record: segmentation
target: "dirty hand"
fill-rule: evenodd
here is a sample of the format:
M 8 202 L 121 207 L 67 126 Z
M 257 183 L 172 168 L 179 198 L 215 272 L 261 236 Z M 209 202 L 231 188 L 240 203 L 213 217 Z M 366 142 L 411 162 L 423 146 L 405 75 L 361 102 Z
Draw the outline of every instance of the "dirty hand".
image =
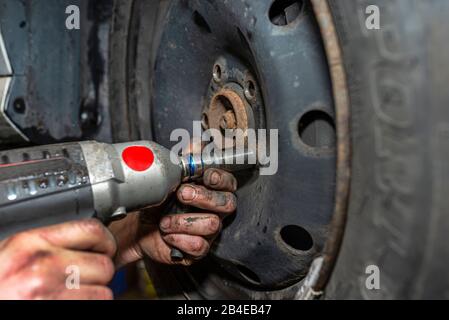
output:
M 130 215 L 124 220 L 116 222 L 110 226 L 111 230 L 116 237 L 119 247 L 116 263 L 118 267 L 137 260 L 146 255 L 159 263 L 190 265 L 196 260 L 207 255 L 212 242 L 220 231 L 223 219 L 236 210 L 236 198 L 233 193 L 237 188 L 237 182 L 234 176 L 224 171 L 215 169 L 210 169 L 205 172 L 203 179 L 204 186 L 195 184 L 186 184 L 181 186 L 176 194 L 181 203 L 208 211 L 211 213 L 194 213 L 176 214 L 165 216 L 157 222 L 139 222 L 139 215 Z M 172 247 L 178 248 L 188 256 L 183 261 L 171 261 L 170 252 Z
M 116 251 L 116 243 L 111 233 L 99 222 L 95 220 L 83 220 L 20 233 L 0 242 L 0 300 L 5 299 L 19 300 L 28 299 L 113 299 L 111 290 L 106 286 L 112 278 L 115 270 L 112 259 Z

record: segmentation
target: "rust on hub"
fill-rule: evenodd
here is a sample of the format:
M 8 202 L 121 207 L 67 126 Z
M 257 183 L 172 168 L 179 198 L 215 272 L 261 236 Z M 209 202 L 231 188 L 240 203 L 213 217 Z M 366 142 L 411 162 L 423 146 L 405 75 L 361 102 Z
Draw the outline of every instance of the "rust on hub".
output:
M 215 94 L 211 100 L 207 113 L 208 127 L 212 129 L 217 129 L 222 132 L 225 130 L 241 129 L 245 132 L 249 125 L 245 102 L 244 101 L 239 94 L 232 90 L 227 88 L 223 88 Z
M 235 129 L 236 127 L 236 118 L 235 114 L 233 110 L 230 110 L 225 113 L 220 121 L 220 127 L 225 130 L 228 129 Z
M 203 130 L 214 129 L 212 140 L 213 140 L 223 148 L 234 146 L 242 137 L 245 143 L 247 142 L 248 133 L 248 129 L 256 129 L 259 124 L 257 120 L 261 119 L 260 114 L 256 119 L 254 111 L 261 111 L 261 97 L 258 93 L 258 88 L 257 83 L 249 70 L 232 56 L 226 57 L 220 56 L 214 64 L 212 71 L 212 78 L 209 84 L 207 98 L 203 106 L 201 124 Z M 251 98 L 244 92 L 247 91 L 251 94 Z

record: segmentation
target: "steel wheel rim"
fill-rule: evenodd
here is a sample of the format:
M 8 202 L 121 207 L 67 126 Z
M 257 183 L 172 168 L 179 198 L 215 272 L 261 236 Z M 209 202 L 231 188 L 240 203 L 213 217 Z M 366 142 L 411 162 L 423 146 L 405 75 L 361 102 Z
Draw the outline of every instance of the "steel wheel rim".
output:
M 293 277 L 287 279 L 280 277 L 275 277 L 270 279 L 261 279 L 264 281 L 252 281 L 255 280 L 247 277 L 232 276 L 232 272 L 239 272 L 241 276 L 242 272 L 240 268 L 245 267 L 252 271 L 258 268 L 250 268 L 247 266 L 252 264 L 251 262 L 247 262 L 241 259 L 231 259 L 228 255 L 227 259 L 222 259 L 223 257 L 219 255 L 220 251 L 217 252 L 217 248 L 215 248 L 215 252 L 212 257 L 213 258 L 205 262 L 209 264 L 211 263 L 215 265 L 219 264 L 223 269 L 223 264 L 225 264 L 230 260 L 233 265 L 230 270 L 225 265 L 224 268 L 231 276 L 229 282 L 235 282 L 240 285 L 258 290 L 275 290 L 284 288 L 296 283 L 304 277 L 313 258 L 322 251 L 326 239 L 327 233 L 327 227 L 330 222 L 334 208 L 334 203 L 335 202 L 331 201 L 327 209 L 328 214 L 325 222 L 319 226 L 325 226 L 325 230 L 318 239 L 319 245 L 317 248 L 315 248 L 307 254 L 307 259 L 303 259 L 302 263 L 301 270 L 297 269 Z M 207 10 L 212 10 L 215 8 L 204 8 L 202 4 L 196 2 L 183 8 L 191 12 L 191 16 L 194 24 L 195 24 L 195 14 L 197 19 L 199 14 L 209 27 L 207 28 L 203 25 L 196 23 L 196 27 L 204 34 L 214 34 L 214 30 L 215 26 L 211 23 L 206 21 L 205 16 L 203 16 L 204 12 L 211 12 Z M 155 128 L 165 127 L 164 118 L 164 112 L 158 114 L 157 108 L 154 106 L 160 105 L 160 101 L 158 101 L 158 97 L 164 92 L 156 85 L 153 89 L 154 94 L 153 105 L 156 109 L 153 109 L 153 115 Z M 308 147 L 300 144 L 299 149 L 302 152 L 309 152 L 309 156 L 317 157 L 318 152 L 320 156 L 324 153 L 328 158 L 333 157 L 333 152 L 336 150 L 320 150 L 316 151 L 314 148 L 306 149 Z M 279 26 L 271 27 L 278 31 L 285 30 L 285 28 L 298 28 L 299 25 L 306 23 L 301 18 L 297 19 L 293 19 L 292 25 L 283 26 Z M 193 108 L 192 117 L 186 120 L 188 123 L 192 120 L 199 120 L 198 115 L 202 114 L 201 113 L 201 104 L 197 109 Z M 164 131 L 159 136 L 156 132 L 155 139 L 167 145 L 171 145 L 164 136 Z M 258 80 L 261 84 L 262 88 L 267 82 L 263 75 L 263 73 L 258 70 L 257 73 Z M 301 224 L 295 221 L 291 222 L 282 221 L 281 225 L 285 227 L 292 226 L 298 226 L 302 227 Z M 273 235 L 274 241 L 279 241 L 279 237 L 281 237 L 281 229 L 277 228 L 279 229 L 274 230 Z M 327 79 L 327 84 L 328 88 L 327 93 L 329 101 L 332 101 L 332 94 L 330 82 L 330 79 Z M 321 107 L 317 104 L 311 103 L 305 104 L 311 108 L 307 110 L 317 110 L 322 111 Z M 292 250 L 287 246 L 285 246 L 280 249 L 294 255 L 298 254 L 297 250 Z M 267 1 L 266 3 L 258 4 L 265 6 L 264 11 L 265 13 L 269 11 L 271 7 L 271 2 Z M 161 61 L 158 57 L 157 65 L 160 70 L 165 68 L 164 61 Z M 250 37 L 254 37 L 255 34 L 258 34 L 256 30 L 253 30 L 252 36 L 250 31 L 246 30 L 246 33 L 245 38 Z M 229 237 L 233 232 L 235 235 L 235 230 L 229 229 L 228 234 L 227 235 L 225 230 L 224 237 Z M 297 117 L 299 118 L 307 112 L 306 108 L 300 112 L 297 113 Z M 162 77 L 162 82 L 165 81 L 164 77 L 157 73 L 157 68 L 156 71 L 156 78 L 160 80 Z M 245 31 L 237 31 L 237 35 L 241 40 L 241 36 L 245 33 Z M 262 274 L 262 278 L 264 273 L 259 270 L 254 271 L 260 279 L 259 274 Z M 329 115 L 333 116 L 333 110 L 326 110 Z M 312 233 L 314 240 L 314 244 L 318 236 Z M 171 41 L 164 40 L 164 35 L 163 37 L 162 43 L 168 43 Z M 271 97 L 266 97 L 266 93 L 264 91 L 264 98 L 269 100 Z M 191 277 L 195 280 L 194 272 L 191 272 Z M 181 87 L 182 81 L 175 80 Z M 171 13 L 173 16 L 174 10 L 178 9 L 171 8 Z M 267 118 L 272 119 L 272 116 L 268 113 Z M 251 49 L 252 44 L 248 41 L 249 48 Z M 335 179 L 334 182 L 328 184 L 334 186 L 335 184 Z M 258 61 L 262 60 L 262 57 L 257 57 Z M 239 30 L 245 30 L 244 28 L 240 26 Z M 209 68 L 208 73 L 211 73 L 212 68 Z M 234 6 L 234 10 L 238 11 L 239 9 Z M 323 56 L 324 56 L 324 49 L 321 48 Z M 270 268 L 275 270 L 274 264 Z M 233 271 L 232 268 L 237 268 L 237 271 Z M 247 19 L 249 22 L 254 21 L 251 19 Z M 267 17 L 267 21 L 271 23 L 271 21 L 269 21 L 269 17 Z M 281 264 L 277 260 L 276 265 Z M 291 32 L 291 30 L 287 30 L 286 33 Z M 262 263 L 256 262 L 259 266 Z M 173 112 L 173 110 L 168 110 L 168 112 Z M 235 221 L 229 224 L 231 225 L 236 222 Z M 333 107 L 332 102 L 329 106 Z M 308 7 L 308 10 L 311 10 L 311 7 Z M 296 260 L 295 262 L 297 267 L 298 265 Z M 216 4 L 214 5 L 220 6 L 220 4 Z M 184 103 L 188 103 L 188 101 L 184 101 Z M 297 122 L 297 118 L 296 120 L 291 122 Z M 263 235 L 263 227 L 261 232 Z M 171 24 L 170 19 L 168 24 Z M 165 129 L 170 130 L 170 127 Z M 180 4 L 181 7 L 185 5 Z M 332 191 L 332 198 L 333 196 L 333 189 Z M 327 65 L 326 67 L 326 73 L 327 71 Z M 209 79 L 212 77 L 209 75 Z M 224 263 L 223 260 L 227 260 Z M 270 123 L 267 124 L 270 126 Z M 220 9 L 224 10 L 223 8 Z M 335 178 L 335 171 L 334 176 Z

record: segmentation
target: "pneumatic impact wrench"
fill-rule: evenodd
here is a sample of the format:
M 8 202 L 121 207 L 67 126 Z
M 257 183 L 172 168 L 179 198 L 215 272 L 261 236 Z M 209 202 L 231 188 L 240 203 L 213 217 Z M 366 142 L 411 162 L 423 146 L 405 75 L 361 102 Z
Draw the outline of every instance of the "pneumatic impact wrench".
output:
M 104 223 L 124 216 L 129 212 L 162 204 L 173 191 L 184 181 L 194 180 L 201 177 L 208 168 L 219 168 L 232 172 L 253 167 L 248 161 L 250 157 L 254 157 L 254 151 L 234 152 L 223 152 L 221 156 L 203 156 L 199 154 L 191 154 L 182 157 L 175 155 L 167 149 L 153 142 L 145 141 L 115 144 L 108 144 L 89 141 L 26 148 L 0 152 L 0 240 L 20 231 L 86 218 L 98 218 Z M 182 253 L 174 249 L 172 253 L 172 258 L 182 259 Z

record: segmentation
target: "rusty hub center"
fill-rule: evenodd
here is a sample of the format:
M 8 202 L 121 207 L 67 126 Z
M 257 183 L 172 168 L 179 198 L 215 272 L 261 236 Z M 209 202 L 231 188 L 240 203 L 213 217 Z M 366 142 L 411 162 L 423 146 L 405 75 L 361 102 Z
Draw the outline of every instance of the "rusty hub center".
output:
M 235 139 L 238 134 L 236 130 L 241 130 L 246 140 L 249 128 L 256 129 L 261 123 L 260 117 L 261 99 L 258 88 L 257 83 L 252 75 L 251 71 L 230 57 L 219 57 L 214 66 L 212 72 L 212 77 L 209 88 L 208 95 L 203 111 L 202 120 L 202 126 L 204 130 L 211 129 L 215 129 L 219 131 L 223 138 L 224 146 L 234 144 Z M 252 94 L 250 97 L 246 93 L 250 85 Z M 256 112 L 259 116 L 255 116 Z
M 224 88 L 217 93 L 212 98 L 208 109 L 207 116 L 209 128 L 220 129 L 224 134 L 224 130 L 240 129 L 245 130 L 248 128 L 248 117 L 245 103 L 238 93 L 234 92 L 232 89 Z

